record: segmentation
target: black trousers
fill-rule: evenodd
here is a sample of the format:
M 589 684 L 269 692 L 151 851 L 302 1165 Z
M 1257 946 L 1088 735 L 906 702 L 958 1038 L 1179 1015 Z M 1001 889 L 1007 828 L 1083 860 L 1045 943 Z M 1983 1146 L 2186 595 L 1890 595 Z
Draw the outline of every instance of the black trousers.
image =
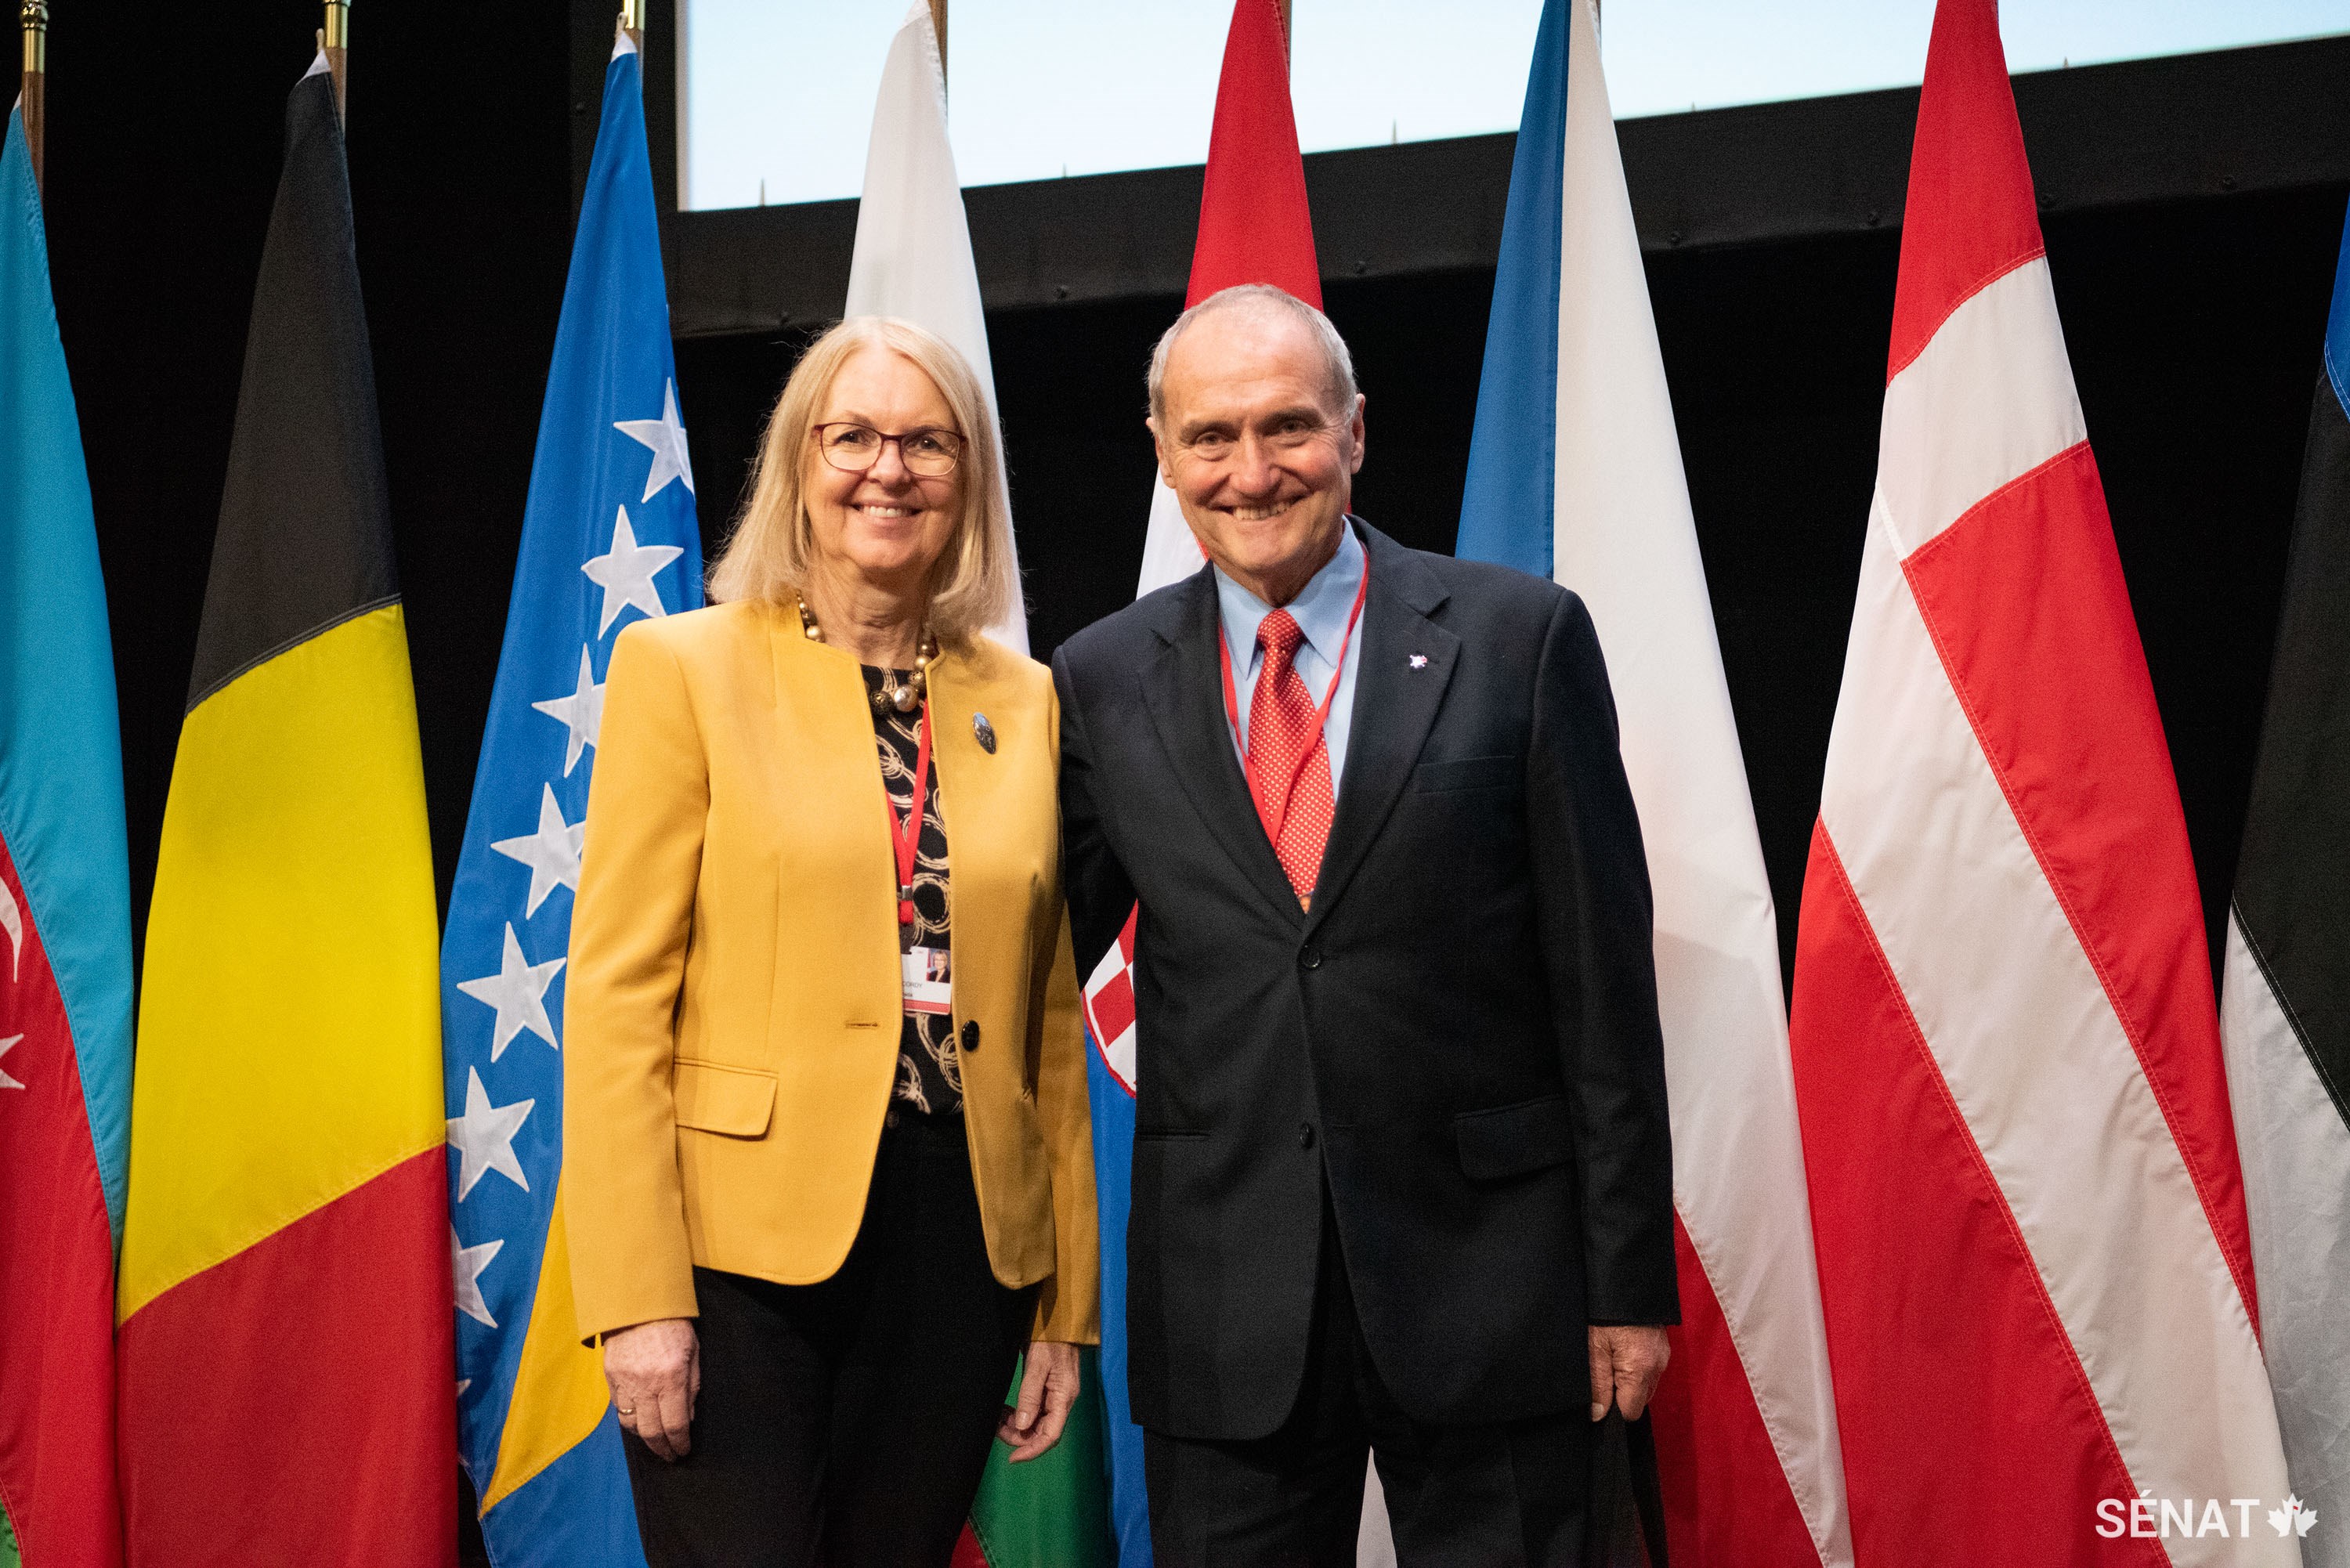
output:
M 702 1382 L 685 1459 L 665 1463 L 634 1438 L 623 1438 L 643 1546 L 653 1568 L 944 1568 L 976 1491 L 1034 1307 L 1035 1289 L 1005 1290 L 992 1278 L 961 1119 L 910 1117 L 884 1133 L 861 1229 L 843 1268 L 821 1283 L 794 1287 L 696 1268 Z
M 1336 1231 L 1326 1209 L 1314 1327 L 1299 1399 L 1284 1426 L 1269 1437 L 1243 1442 L 1181 1439 L 1146 1430 L 1145 1468 L 1154 1560 L 1162 1568 L 1351 1568 L 1356 1560 L 1367 1456 L 1375 1455 L 1400 1568 L 1571 1568 L 1582 1562 L 1586 1501 L 1591 1494 L 1595 1428 L 1579 1404 L 1555 1416 L 1488 1425 L 1440 1426 L 1415 1421 L 1398 1408 L 1364 1346 Z

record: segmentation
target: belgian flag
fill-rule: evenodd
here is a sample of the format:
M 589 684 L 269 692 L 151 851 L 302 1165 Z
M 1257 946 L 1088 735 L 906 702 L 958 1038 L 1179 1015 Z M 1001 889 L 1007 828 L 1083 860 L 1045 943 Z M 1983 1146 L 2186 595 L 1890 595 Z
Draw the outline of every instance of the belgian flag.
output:
M 146 946 L 118 1309 L 120 1438 L 129 1560 L 134 1564 L 442 1564 L 454 1561 L 453 1336 L 432 885 L 419 743 L 338 105 L 323 56 L 290 96 L 286 158 L 256 286 L 234 432 L 190 692 L 164 822 Z

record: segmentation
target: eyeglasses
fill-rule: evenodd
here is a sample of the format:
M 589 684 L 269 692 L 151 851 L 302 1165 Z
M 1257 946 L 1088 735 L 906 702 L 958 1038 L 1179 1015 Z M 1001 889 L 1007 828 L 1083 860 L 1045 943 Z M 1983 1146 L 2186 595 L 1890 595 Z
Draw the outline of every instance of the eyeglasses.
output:
M 959 464 L 964 439 L 952 431 L 928 426 L 899 433 L 885 433 L 858 422 L 830 422 L 814 427 L 820 454 L 830 466 L 846 472 L 864 474 L 874 467 L 887 445 L 897 444 L 905 469 L 918 477 L 939 478 L 952 473 Z

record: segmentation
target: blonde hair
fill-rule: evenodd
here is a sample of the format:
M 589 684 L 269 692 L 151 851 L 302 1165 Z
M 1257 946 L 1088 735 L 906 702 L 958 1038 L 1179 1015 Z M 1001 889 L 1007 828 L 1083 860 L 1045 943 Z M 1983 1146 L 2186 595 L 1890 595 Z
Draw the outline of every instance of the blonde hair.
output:
M 943 643 L 962 641 L 1006 618 L 1017 593 L 1011 526 L 995 424 L 976 377 L 960 352 L 936 335 L 907 320 L 884 316 L 847 318 L 820 336 L 799 360 L 774 408 L 754 464 L 750 497 L 707 583 L 711 599 L 789 604 L 808 582 L 816 547 L 802 482 L 811 433 L 841 367 L 859 349 L 871 347 L 897 354 L 927 374 L 947 403 L 964 444 L 957 476 L 962 490 L 959 517 L 932 574 L 929 603 L 930 629 Z

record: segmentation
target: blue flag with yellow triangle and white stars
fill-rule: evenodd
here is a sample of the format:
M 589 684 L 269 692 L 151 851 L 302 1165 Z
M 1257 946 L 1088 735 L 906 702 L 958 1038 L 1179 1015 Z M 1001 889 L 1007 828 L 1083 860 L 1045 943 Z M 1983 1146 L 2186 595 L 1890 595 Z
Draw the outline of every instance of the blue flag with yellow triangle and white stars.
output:
M 691 465 L 679 407 L 636 50 L 623 34 L 607 71 L 601 123 L 577 229 L 546 397 L 504 639 L 441 955 L 462 1459 L 480 1501 L 485 1544 L 500 1568 L 643 1568 L 621 1448 L 597 1351 L 582 1346 L 575 1327 L 561 1217 L 563 977 L 607 666 L 617 633 L 633 618 L 677 613 L 702 604 L 702 567 Z

